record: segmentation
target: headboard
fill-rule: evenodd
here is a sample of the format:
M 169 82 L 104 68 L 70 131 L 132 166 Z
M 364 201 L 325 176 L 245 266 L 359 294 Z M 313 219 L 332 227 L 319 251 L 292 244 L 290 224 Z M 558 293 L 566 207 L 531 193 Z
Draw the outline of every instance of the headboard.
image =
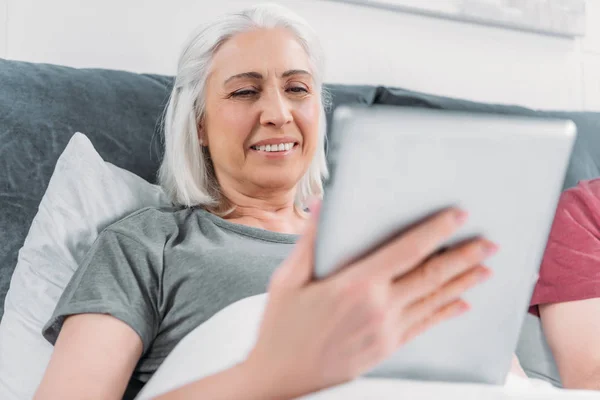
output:
M 513 104 L 542 109 L 591 110 L 600 108 L 600 31 L 592 21 L 594 17 L 600 18 L 599 2 L 591 0 L 587 3 L 588 33 L 584 38 L 563 38 L 498 28 L 380 9 L 337 1 L 317 0 L 278 0 L 306 18 L 320 34 L 328 57 L 327 81 L 331 83 L 360 84 L 377 84 L 478 101 Z M 181 0 L 167 3 L 160 0 L 100 0 L 82 2 L 75 0 L 0 0 L 0 57 L 81 67 L 99 67 L 172 75 L 174 71 L 178 53 L 185 38 L 199 23 L 209 20 L 225 12 L 249 6 L 256 2 L 252 0 Z

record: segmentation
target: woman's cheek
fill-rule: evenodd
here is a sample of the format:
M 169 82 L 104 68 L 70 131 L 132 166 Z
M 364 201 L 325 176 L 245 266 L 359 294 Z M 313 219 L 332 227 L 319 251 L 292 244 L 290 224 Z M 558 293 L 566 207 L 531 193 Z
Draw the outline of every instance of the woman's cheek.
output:
M 224 123 L 221 128 L 219 134 L 227 137 L 228 141 L 232 142 L 234 141 L 244 143 L 245 141 L 252 132 L 254 118 L 242 107 L 228 107 L 222 109 L 221 112 L 222 120 Z
M 297 108 L 297 123 L 305 142 L 307 142 L 312 147 L 316 147 L 316 143 L 318 142 L 320 109 L 320 103 L 317 101 L 312 101 L 310 102 L 306 102 Z

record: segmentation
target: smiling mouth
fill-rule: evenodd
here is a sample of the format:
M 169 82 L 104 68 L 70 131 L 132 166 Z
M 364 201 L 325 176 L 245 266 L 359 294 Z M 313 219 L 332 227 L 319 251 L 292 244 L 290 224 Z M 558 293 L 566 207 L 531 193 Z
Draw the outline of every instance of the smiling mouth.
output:
M 296 142 L 287 142 L 289 143 L 284 143 L 268 145 L 255 146 L 251 146 L 251 150 L 252 149 L 256 151 L 269 152 L 283 152 L 288 151 L 296 147 L 299 144 Z

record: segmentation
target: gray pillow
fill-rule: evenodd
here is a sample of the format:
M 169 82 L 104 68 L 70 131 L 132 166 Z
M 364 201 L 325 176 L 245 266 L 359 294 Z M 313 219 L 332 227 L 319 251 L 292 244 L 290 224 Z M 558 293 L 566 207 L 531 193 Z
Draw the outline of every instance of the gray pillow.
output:
M 0 166 L 3 172 L 0 177 L 0 315 L 3 313 L 5 296 L 17 259 L 17 253 L 23 242 L 54 169 L 56 162 L 72 135 L 77 131 L 86 132 L 96 148 L 105 160 L 129 170 L 153 183 L 159 159 L 159 139 L 157 133 L 157 119 L 167 98 L 171 78 L 151 75 L 140 75 L 117 71 L 99 70 L 82 70 L 57 66 L 0 60 Z
M 156 174 L 160 161 L 162 140 L 159 121 L 170 92 L 173 77 L 99 69 L 77 69 L 61 66 L 13 61 L 0 59 L 0 152 L 0 167 L 3 172 L 0 176 L 0 287 L 0 319 L 3 313 L 5 297 L 16 262 L 18 250 L 22 245 L 58 159 L 73 134 L 78 131 L 85 132 L 104 160 L 130 171 L 152 183 L 156 183 Z M 340 104 L 353 103 L 372 104 L 378 88 L 367 86 L 328 85 L 333 97 L 333 106 L 327 114 L 331 121 L 331 111 Z

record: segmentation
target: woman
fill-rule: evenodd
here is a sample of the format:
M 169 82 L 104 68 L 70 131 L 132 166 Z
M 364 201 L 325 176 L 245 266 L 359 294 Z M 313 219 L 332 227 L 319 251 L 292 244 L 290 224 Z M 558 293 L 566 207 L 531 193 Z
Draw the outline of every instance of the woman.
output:
M 419 225 L 376 252 L 354 263 L 330 278 L 315 283 L 311 279 L 318 201 L 310 203 L 310 216 L 304 211 L 309 199 L 322 196 L 322 179 L 327 174 L 324 150 L 326 97 L 322 93 L 323 60 L 313 31 L 304 21 L 282 7 L 269 4 L 227 16 L 205 27 L 188 42 L 179 61 L 178 72 L 165 119 L 165 150 L 159 181 L 176 206 L 171 209 L 141 209 L 103 231 L 67 287 L 43 333 L 56 347 L 36 399 L 122 398 L 132 396 L 146 382 L 181 338 L 221 309 L 237 300 L 269 290 L 269 298 L 257 343 L 244 363 L 166 394 L 161 398 L 291 398 L 350 380 L 382 361 L 401 345 L 438 322 L 465 312 L 469 306 L 459 296 L 491 273 L 480 263 L 497 249 L 491 242 L 479 238 L 442 254 L 431 253 L 467 219 L 462 210 L 446 210 Z

